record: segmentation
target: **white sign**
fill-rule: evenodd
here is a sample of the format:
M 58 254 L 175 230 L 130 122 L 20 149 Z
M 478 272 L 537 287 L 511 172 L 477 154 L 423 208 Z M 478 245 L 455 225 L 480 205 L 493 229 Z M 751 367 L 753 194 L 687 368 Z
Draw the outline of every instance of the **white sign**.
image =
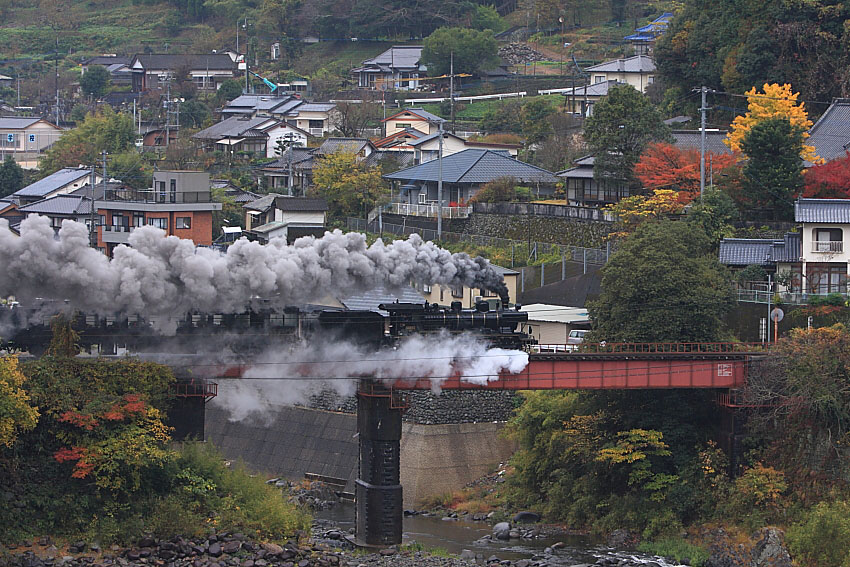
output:
M 718 363 L 717 368 L 717 377 L 733 377 L 733 365 L 730 363 Z
M 784 312 L 781 308 L 775 307 L 770 313 L 770 317 L 773 322 L 777 323 L 783 320 L 784 316 Z

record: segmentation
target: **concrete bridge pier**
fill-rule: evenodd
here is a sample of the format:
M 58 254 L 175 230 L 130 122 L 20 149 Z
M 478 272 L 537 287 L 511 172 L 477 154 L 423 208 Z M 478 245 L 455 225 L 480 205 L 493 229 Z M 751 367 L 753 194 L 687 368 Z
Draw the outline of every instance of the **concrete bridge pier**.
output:
M 402 540 L 403 501 L 400 480 L 400 445 L 402 429 L 402 415 L 407 406 L 405 399 L 397 392 L 386 387 L 380 382 L 373 380 L 360 380 L 357 396 L 358 400 L 359 472 L 355 482 L 356 514 L 355 524 L 356 530 L 354 541 L 357 545 L 368 547 L 385 547 L 400 544 Z

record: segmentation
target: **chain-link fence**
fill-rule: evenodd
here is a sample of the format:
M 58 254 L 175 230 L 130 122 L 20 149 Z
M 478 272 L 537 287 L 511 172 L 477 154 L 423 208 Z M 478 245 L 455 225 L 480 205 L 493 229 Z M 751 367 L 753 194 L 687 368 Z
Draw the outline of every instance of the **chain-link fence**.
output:
M 547 265 L 541 281 L 551 283 L 555 281 L 558 270 L 562 270 L 562 264 L 581 264 L 583 274 L 588 271 L 587 266 L 600 266 L 606 264 L 612 251 L 610 244 L 604 248 L 589 248 L 553 243 L 514 240 L 488 236 L 442 231 L 441 241 L 452 243 L 466 242 L 480 246 L 495 247 L 510 250 L 510 267 L 521 266 L 531 263 L 536 263 L 541 257 L 556 255 L 561 257 L 561 261 Z M 397 236 L 405 236 L 415 233 L 419 234 L 426 240 L 437 240 L 437 232 L 433 229 L 387 223 L 382 223 L 382 233 Z M 369 224 L 363 219 L 348 217 L 347 222 L 348 231 L 377 232 L 376 222 Z M 537 280 L 541 277 L 538 269 Z M 530 268 L 537 268 L 537 266 L 526 266 Z

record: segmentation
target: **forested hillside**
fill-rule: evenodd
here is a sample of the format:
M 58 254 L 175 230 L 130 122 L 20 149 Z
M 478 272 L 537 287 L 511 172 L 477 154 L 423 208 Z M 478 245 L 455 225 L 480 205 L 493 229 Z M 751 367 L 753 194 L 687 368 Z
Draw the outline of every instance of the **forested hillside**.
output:
M 794 91 L 801 93 L 801 100 L 828 101 L 835 97 L 846 96 L 848 88 L 848 46 L 850 42 L 850 2 L 838 0 L 687 0 L 677 13 L 667 34 L 658 41 L 655 56 L 667 87 L 678 87 L 683 93 L 702 85 L 739 94 L 755 86 L 761 87 L 765 82 L 791 84 Z

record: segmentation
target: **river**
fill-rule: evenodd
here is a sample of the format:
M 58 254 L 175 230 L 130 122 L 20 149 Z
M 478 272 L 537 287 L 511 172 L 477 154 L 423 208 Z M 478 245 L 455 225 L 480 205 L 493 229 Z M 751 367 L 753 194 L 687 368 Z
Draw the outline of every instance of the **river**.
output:
M 417 515 L 403 517 L 403 537 L 405 545 L 416 542 L 428 550 L 439 549 L 458 556 L 464 549 L 483 554 L 485 559 L 495 555 L 500 559 L 529 559 L 536 555 L 543 555 L 545 550 L 560 541 L 565 546 L 552 550 L 547 559 L 549 565 L 563 567 L 593 563 L 601 557 L 615 557 L 641 563 L 655 562 L 661 567 L 674 567 L 678 565 L 650 555 L 626 550 L 615 550 L 605 546 L 603 542 L 587 536 L 569 535 L 546 539 L 501 541 L 482 538 L 492 533 L 492 526 L 485 523 L 460 520 L 446 521 L 438 517 Z M 354 527 L 354 504 L 341 502 L 331 508 L 313 513 L 317 520 L 331 523 L 338 529 L 346 531 Z

